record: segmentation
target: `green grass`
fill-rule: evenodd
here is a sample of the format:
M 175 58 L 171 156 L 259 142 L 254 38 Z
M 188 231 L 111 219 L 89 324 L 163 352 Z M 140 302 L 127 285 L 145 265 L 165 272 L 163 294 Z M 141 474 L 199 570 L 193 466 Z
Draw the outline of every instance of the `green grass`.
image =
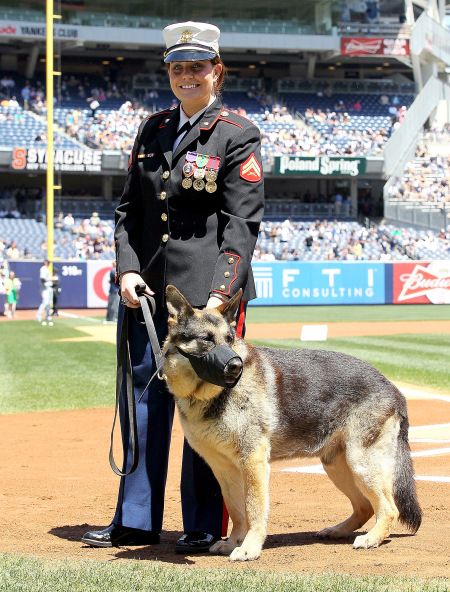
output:
M 305 575 L 259 572 L 251 567 L 244 569 L 194 569 L 185 566 L 173 567 L 141 561 L 113 562 L 75 561 L 57 561 L 52 563 L 39 559 L 0 554 L 0 592 L 103 592 L 248 592 L 261 592 L 265 591 L 284 592 L 449 592 L 449 581 L 437 579 L 429 580 L 414 578 L 379 576 L 354 577 L 334 574 Z
M 58 319 L 53 327 L 42 327 L 33 321 L 1 322 L 0 330 L 0 413 L 20 412 L 55 409 L 68 409 L 113 406 L 115 393 L 115 345 L 102 342 L 64 342 L 59 340 L 86 335 L 74 329 L 74 326 L 98 324 L 100 320 Z M 366 359 L 393 380 L 403 381 L 448 392 L 450 388 L 450 335 L 399 335 L 380 337 L 358 337 L 337 339 L 311 344 L 303 344 L 298 340 L 272 340 L 258 343 L 280 347 L 312 347 L 342 351 Z M 450 306 L 412 306 L 304 307 L 249 308 L 248 323 L 306 321 L 310 322 L 336 320 L 342 321 L 411 320 L 450 319 Z
M 443 320 L 450 320 L 450 305 L 366 305 L 364 306 L 305 306 L 293 307 L 289 306 L 283 307 L 256 307 L 249 306 L 247 316 L 247 323 L 307 322 L 348 322 L 391 321 Z
M 67 409 L 109 406 L 114 404 L 115 390 L 115 345 L 102 342 L 62 342 L 57 340 L 86 335 L 72 328 L 75 321 L 79 326 L 81 321 L 58 320 L 53 327 L 43 327 L 33 321 L 2 322 L 0 329 L 0 413 L 54 409 Z
M 441 334 L 409 335 L 397 335 L 370 337 L 352 337 L 337 339 L 331 339 L 325 342 L 301 342 L 297 340 L 253 340 L 254 344 L 280 348 L 303 348 L 335 350 L 364 359 L 373 365 L 389 378 L 394 381 L 402 381 L 447 392 L 450 390 L 450 334 Z

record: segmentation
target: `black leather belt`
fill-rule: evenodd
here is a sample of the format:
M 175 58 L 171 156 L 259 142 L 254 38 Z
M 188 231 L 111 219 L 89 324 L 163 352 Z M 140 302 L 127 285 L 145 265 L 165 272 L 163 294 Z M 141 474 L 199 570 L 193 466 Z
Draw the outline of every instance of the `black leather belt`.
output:
M 129 317 L 131 310 L 125 306 L 123 321 L 120 334 L 117 364 L 115 410 L 110 442 L 109 460 L 112 470 L 119 476 L 127 476 L 134 472 L 139 462 L 139 451 L 136 418 L 136 405 L 134 395 L 133 379 L 128 331 Z M 127 472 L 126 467 L 126 457 L 124 461 L 124 472 L 120 471 L 114 459 L 113 451 L 114 433 L 124 375 L 126 375 L 126 411 L 129 421 L 131 452 L 131 466 Z M 136 292 L 140 303 L 144 321 L 155 360 L 156 369 L 140 396 L 139 402 L 155 376 L 162 380 L 164 379 L 163 371 L 164 358 L 159 343 L 152 316 L 155 312 L 156 306 L 154 298 L 145 293 L 145 284 L 136 285 Z

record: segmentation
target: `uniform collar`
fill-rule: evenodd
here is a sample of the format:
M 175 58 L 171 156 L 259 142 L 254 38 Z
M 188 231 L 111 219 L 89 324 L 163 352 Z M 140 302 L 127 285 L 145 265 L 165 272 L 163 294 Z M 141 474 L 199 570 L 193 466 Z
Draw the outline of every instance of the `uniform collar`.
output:
M 175 137 L 180 125 L 182 115 L 187 119 L 185 114 L 183 113 L 180 105 L 168 113 L 159 126 L 159 132 L 156 136 L 168 165 L 171 166 L 173 158 L 177 156 L 188 146 L 200 136 L 201 131 L 207 130 L 211 127 L 212 128 L 223 108 L 220 98 L 216 97 L 213 101 L 203 112 L 203 116 L 198 120 L 199 114 L 195 114 L 189 119 L 197 118 L 197 122 L 183 138 L 174 152 L 172 150 Z
M 173 154 L 174 158 L 182 152 L 193 142 L 197 140 L 202 130 L 207 129 L 210 123 L 214 121 L 218 113 L 220 113 L 222 106 L 221 99 L 215 98 L 211 104 L 205 110 L 200 119 L 196 113 L 194 118 L 195 124 L 182 139 Z M 180 117 L 181 115 L 181 107 L 179 107 L 180 111 Z
M 180 116 L 179 118 L 178 131 L 188 120 L 191 126 L 201 117 L 203 113 L 205 113 L 210 106 L 215 102 L 216 98 L 215 96 L 211 96 L 207 106 L 197 112 L 189 118 L 188 117 L 183 110 L 182 106 L 180 104 Z

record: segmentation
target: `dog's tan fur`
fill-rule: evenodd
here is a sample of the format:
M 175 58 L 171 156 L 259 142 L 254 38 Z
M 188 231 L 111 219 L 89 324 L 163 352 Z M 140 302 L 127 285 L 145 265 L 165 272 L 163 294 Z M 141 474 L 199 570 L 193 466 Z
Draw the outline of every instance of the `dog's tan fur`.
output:
M 399 518 L 415 531 L 420 526 L 421 512 L 416 499 L 411 462 L 407 440 L 407 420 L 404 399 L 397 389 L 379 373 L 363 362 L 334 352 L 292 352 L 283 357 L 274 350 L 254 347 L 236 338 L 231 346 L 243 359 L 244 371 L 235 388 L 227 389 L 205 382 L 198 377 L 187 358 L 180 354 L 179 350 L 195 354 L 208 348 L 207 342 L 221 345 L 228 342 L 240 294 L 215 310 L 193 310 L 177 289 L 170 285 L 167 289 L 167 304 L 170 316 L 168 337 L 164 346 L 166 360 L 164 369 L 169 390 L 174 394 L 185 434 L 190 444 L 210 465 L 220 485 L 233 525 L 229 539 L 216 542 L 209 551 L 229 555 L 231 560 L 250 560 L 259 558 L 266 535 L 269 506 L 269 460 L 303 456 L 318 456 L 331 480 L 350 500 L 354 511 L 347 520 L 318 532 L 319 537 L 337 538 L 350 536 L 376 514 L 376 524 L 368 533 L 355 537 L 354 548 L 376 547 L 381 544 Z M 334 429 L 330 427 L 337 414 L 342 416 Z M 326 378 L 330 363 L 334 375 Z M 352 372 L 339 364 L 348 362 Z M 324 416 L 317 415 L 320 408 Z

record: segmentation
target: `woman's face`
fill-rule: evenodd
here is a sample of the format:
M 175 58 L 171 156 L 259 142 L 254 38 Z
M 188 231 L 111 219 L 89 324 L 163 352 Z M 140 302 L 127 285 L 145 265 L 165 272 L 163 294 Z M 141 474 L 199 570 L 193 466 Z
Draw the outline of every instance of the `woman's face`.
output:
M 220 75 L 222 68 L 221 64 L 214 65 L 208 60 L 201 60 L 203 61 L 171 62 L 169 66 L 169 74 L 170 84 L 173 92 L 177 98 L 181 102 L 186 115 L 192 115 L 202 108 L 206 106 L 214 92 L 214 81 Z

